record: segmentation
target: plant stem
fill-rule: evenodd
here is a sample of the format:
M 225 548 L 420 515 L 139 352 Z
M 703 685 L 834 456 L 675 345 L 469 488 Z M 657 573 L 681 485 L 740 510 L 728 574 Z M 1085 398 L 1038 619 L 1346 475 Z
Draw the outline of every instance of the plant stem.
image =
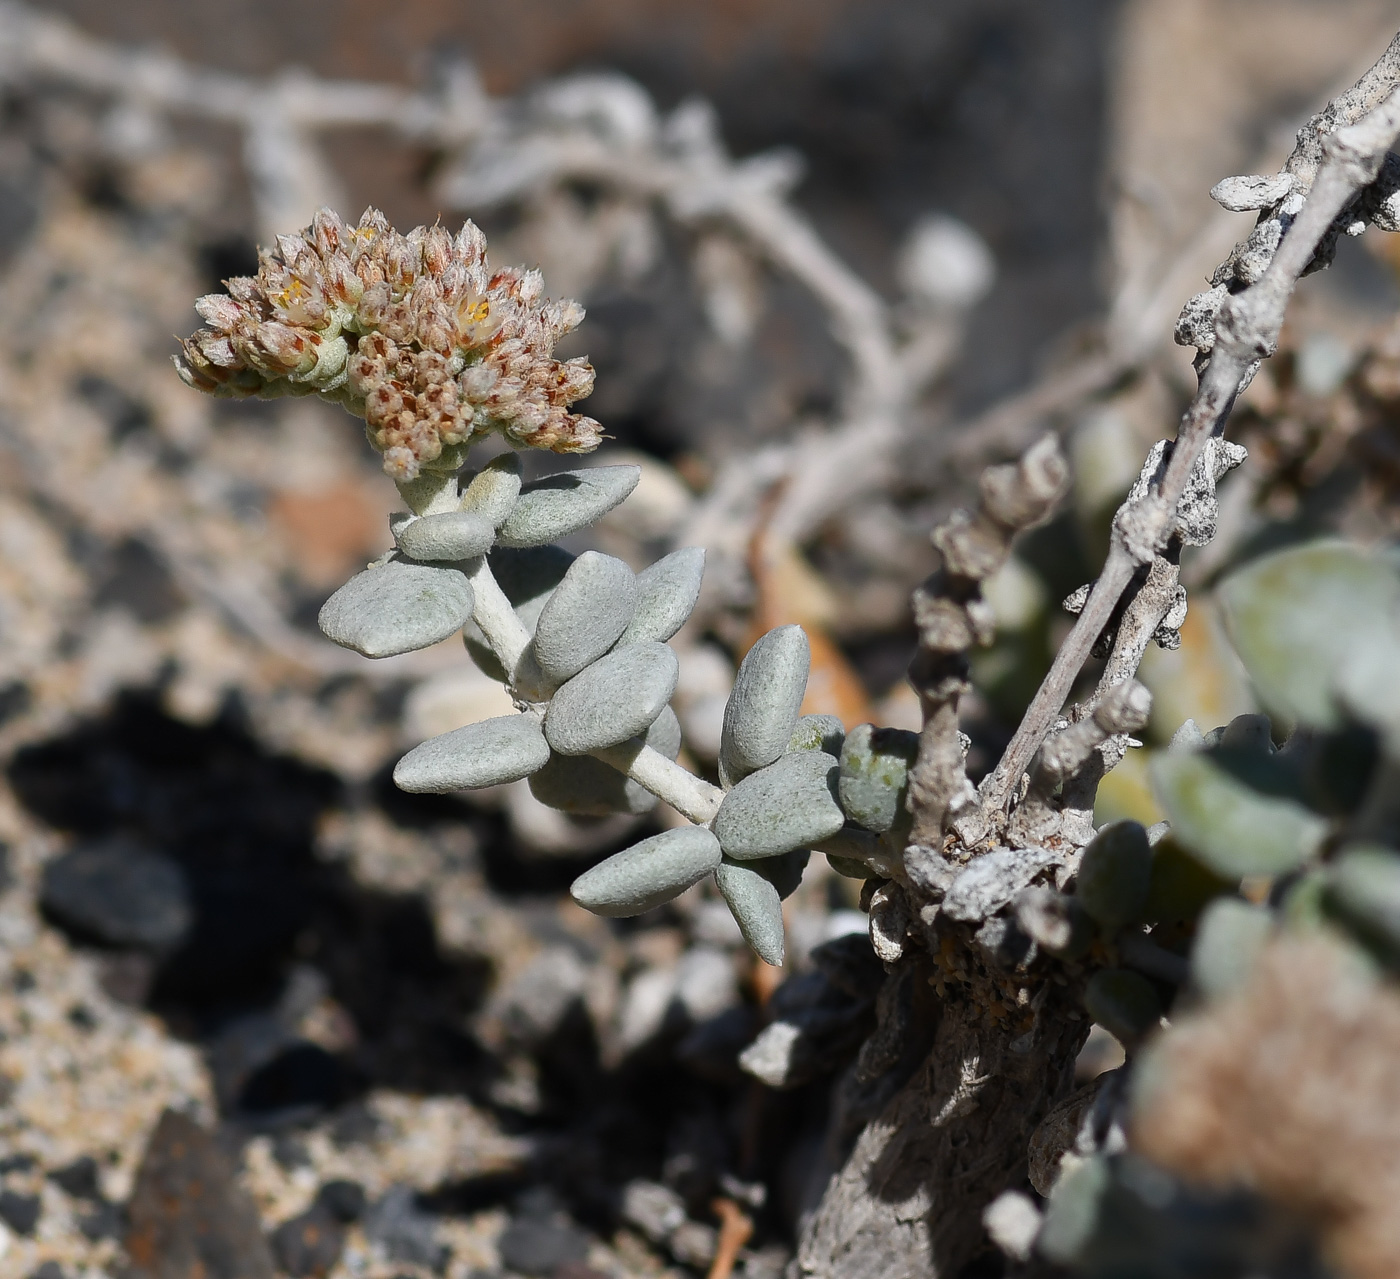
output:
M 592 752 L 595 756 L 620 771 L 698 825 L 705 825 L 714 818 L 725 793 L 649 746 L 642 746 L 640 750 L 623 744 Z
M 550 691 L 542 684 L 530 654 L 530 635 L 494 577 L 485 555 L 474 561 L 467 574 L 474 591 L 473 618 L 512 682 L 512 690 L 527 701 L 543 701 Z M 724 793 L 647 745 L 639 748 L 623 744 L 594 752 L 595 757 L 609 764 L 697 824 L 705 825 L 715 816 Z

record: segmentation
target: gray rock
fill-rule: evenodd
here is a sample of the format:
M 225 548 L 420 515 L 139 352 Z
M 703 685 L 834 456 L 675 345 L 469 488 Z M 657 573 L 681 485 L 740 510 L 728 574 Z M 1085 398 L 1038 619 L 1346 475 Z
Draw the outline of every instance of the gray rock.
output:
M 495 530 L 487 520 L 472 512 L 458 511 L 420 517 L 405 524 L 396 533 L 396 544 L 404 554 L 417 561 L 459 561 L 479 556 L 487 552 L 494 542 Z
M 419 1207 L 414 1190 L 408 1185 L 394 1185 L 365 1213 L 364 1232 L 371 1242 L 380 1245 L 391 1260 L 441 1269 L 449 1256 L 449 1249 L 436 1238 L 437 1218 Z
M 655 1244 L 664 1244 L 669 1235 L 688 1219 L 684 1200 L 673 1190 L 663 1184 L 636 1178 L 625 1186 L 622 1193 L 621 1216 L 623 1220 L 640 1231 Z
M 726 709 L 721 742 L 720 768 L 723 779 L 729 786 L 777 759 L 787 747 L 797 721 L 810 667 L 810 646 L 801 626 L 787 625 L 768 632 L 748 651 L 740 666 Z
M 787 747 L 787 751 L 808 750 L 820 750 L 838 758 L 841 754 L 845 736 L 844 724 L 837 716 L 826 714 L 811 714 L 799 718 L 790 737 Z
M 878 833 L 890 830 L 903 813 L 909 770 L 918 755 L 919 736 L 911 731 L 861 724 L 846 735 L 840 754 L 839 801 L 847 816 L 865 829 Z
M 838 765 L 826 752 L 795 752 L 781 757 L 764 769 L 745 778 L 725 796 L 712 826 L 727 856 L 740 860 L 773 857 L 827 839 L 843 829 L 845 818 L 835 796 Z
M 678 678 L 678 662 L 672 650 L 662 643 L 632 645 L 602 657 L 563 685 L 554 695 L 546 714 L 545 735 L 551 747 L 562 755 L 579 755 L 627 741 L 648 729 L 669 702 Z
M 658 801 L 655 796 L 608 764 L 591 756 L 565 756 L 552 753 L 548 763 L 529 778 L 529 786 L 535 797 L 548 806 L 577 815 L 602 816 L 618 813 L 644 814 L 651 811 Z M 642 737 L 631 739 L 638 746 L 647 745 L 674 760 L 680 751 L 681 727 L 669 705 Z
M 412 563 L 397 558 L 359 573 L 331 596 L 321 608 L 317 621 L 323 633 L 334 642 L 370 657 L 386 657 L 430 646 L 456 633 L 470 617 L 474 595 L 465 575 L 455 568 Z
M 474 477 L 462 492 L 461 509 L 474 514 L 487 521 L 494 530 L 506 520 L 518 499 L 521 489 L 521 464 L 518 454 L 512 451 L 504 453 L 491 461 Z
M 500 544 L 510 547 L 533 547 L 552 542 L 595 522 L 625 499 L 640 481 L 640 468 L 634 465 L 589 468 L 550 475 L 525 487 L 500 529 Z
M 534 654 L 540 670 L 557 684 L 574 676 L 613 647 L 632 621 L 638 598 L 638 581 L 628 566 L 619 559 L 589 550 L 574 560 L 540 612 L 534 635 Z
M 705 549 L 692 547 L 675 550 L 637 575 L 638 596 L 635 614 L 618 643 L 667 642 L 689 618 L 698 600 L 703 578 Z
M 121 835 L 78 846 L 45 865 L 40 891 L 40 904 L 53 919 L 79 934 L 88 936 L 110 945 L 165 950 L 173 949 L 187 934 L 195 916 L 184 871 L 172 858 Z
M 687 826 L 665 831 L 616 854 L 576 878 L 569 892 L 577 903 L 594 913 L 611 917 L 626 917 L 640 914 L 670 900 L 718 868 L 721 860 L 720 844 L 713 834 L 703 827 Z
M 768 879 L 750 866 L 726 859 L 715 872 L 716 882 L 747 943 L 762 960 L 773 966 L 782 966 L 784 955 L 784 938 L 781 899 L 777 890 Z
M 487 719 L 430 739 L 406 754 L 395 767 L 393 778 L 399 789 L 414 793 L 439 793 L 504 784 L 527 776 L 547 763 L 550 751 L 535 715 L 526 713 Z
M 588 1237 L 561 1215 L 546 1218 L 531 1216 L 513 1220 L 500 1235 L 496 1245 L 502 1262 L 510 1271 L 533 1277 L 552 1276 L 564 1269 L 572 1262 L 581 1262 L 588 1253 Z

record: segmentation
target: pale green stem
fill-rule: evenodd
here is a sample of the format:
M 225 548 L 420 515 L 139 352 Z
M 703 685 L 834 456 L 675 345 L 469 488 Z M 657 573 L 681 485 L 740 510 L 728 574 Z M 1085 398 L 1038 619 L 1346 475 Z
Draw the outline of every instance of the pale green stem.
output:
M 437 472 L 424 470 L 414 481 L 395 482 L 399 492 L 410 509 L 418 516 L 447 513 L 459 509 L 460 499 L 456 472 Z
M 725 793 L 649 746 L 636 747 L 625 744 L 593 751 L 595 756 L 623 773 L 696 824 L 705 825 L 714 819 Z
M 547 697 L 549 691 L 535 667 L 530 651 L 530 636 L 492 574 L 485 557 L 479 557 L 466 571 L 474 593 L 473 617 L 491 649 L 511 676 L 514 691 L 525 700 L 537 701 Z M 706 824 L 715 816 L 724 793 L 650 747 L 638 748 L 624 744 L 595 752 L 596 757 L 609 764 L 698 824 Z

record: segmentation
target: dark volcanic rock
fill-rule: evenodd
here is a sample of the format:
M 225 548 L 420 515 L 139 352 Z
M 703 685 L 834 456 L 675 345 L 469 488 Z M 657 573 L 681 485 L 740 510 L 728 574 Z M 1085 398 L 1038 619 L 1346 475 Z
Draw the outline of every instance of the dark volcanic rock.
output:
M 392 1187 L 365 1214 L 364 1229 L 368 1239 L 384 1248 L 390 1259 L 440 1269 L 445 1265 L 449 1251 L 436 1238 L 437 1218 L 419 1207 L 413 1188 L 398 1184 Z
M 519 1197 L 514 1217 L 498 1240 L 498 1248 L 503 1265 L 509 1270 L 532 1276 L 551 1276 L 564 1265 L 583 1261 L 587 1254 L 588 1238 L 564 1213 L 557 1198 L 548 1188 L 538 1187 Z
M 193 916 L 187 883 L 179 865 L 169 857 L 125 837 L 117 836 L 79 845 L 46 865 L 40 895 L 41 905 L 53 919 L 78 934 L 113 946 L 134 946 L 164 951 L 178 944 L 187 933 Z
M 345 1240 L 345 1226 L 319 1201 L 307 1211 L 279 1225 L 271 1236 L 272 1249 L 280 1269 L 298 1279 L 326 1275 L 339 1259 Z
M 84 1156 L 71 1163 L 50 1173 L 49 1178 L 69 1195 L 75 1198 L 95 1200 L 101 1198 L 96 1159 L 91 1156 Z
M 339 1221 L 348 1223 L 359 1219 L 365 1211 L 366 1199 L 364 1188 L 358 1182 L 337 1178 L 322 1185 L 317 1194 L 316 1203 L 324 1208 Z
M 273 1260 L 262 1234 L 255 1205 L 235 1181 L 232 1167 L 209 1133 L 188 1117 L 167 1109 L 155 1127 L 140 1166 L 129 1207 L 130 1227 L 126 1242 L 133 1279 L 273 1279 Z
M 22 1235 L 32 1234 L 37 1224 L 41 1209 L 39 1197 L 7 1190 L 0 1193 L 0 1219 L 13 1230 Z

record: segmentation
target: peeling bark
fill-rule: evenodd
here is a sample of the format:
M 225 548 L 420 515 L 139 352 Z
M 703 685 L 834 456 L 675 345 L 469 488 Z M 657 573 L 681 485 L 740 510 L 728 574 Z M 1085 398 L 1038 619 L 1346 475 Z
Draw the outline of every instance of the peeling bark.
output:
M 950 989 L 935 1008 L 915 1009 L 933 1020 L 933 1044 L 914 1071 L 858 1134 L 804 1231 L 788 1279 L 946 1279 L 989 1246 L 980 1215 L 1000 1192 L 1026 1181 L 1029 1139 L 1037 1124 L 1072 1087 L 1074 1060 L 1089 1029 L 1070 986 L 1050 983 L 1029 1031 L 1010 1016 L 996 1021 L 973 988 Z M 915 976 L 926 987 L 928 980 L 922 969 Z

